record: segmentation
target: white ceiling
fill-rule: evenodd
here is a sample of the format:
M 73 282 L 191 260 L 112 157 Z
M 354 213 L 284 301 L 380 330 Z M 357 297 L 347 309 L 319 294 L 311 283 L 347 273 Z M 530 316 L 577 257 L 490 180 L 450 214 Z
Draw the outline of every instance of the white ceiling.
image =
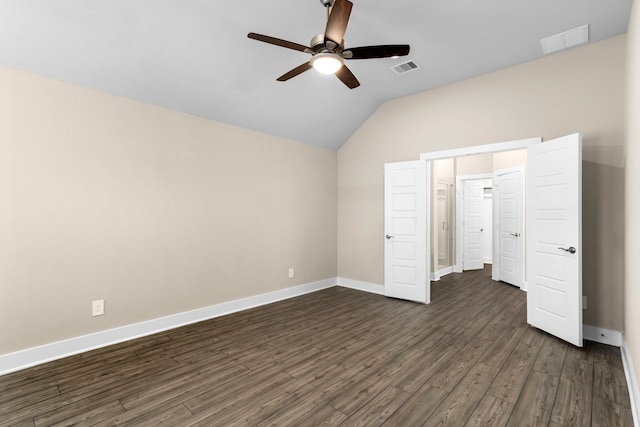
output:
M 318 0 L 0 0 L 0 64 L 153 104 L 330 149 L 338 149 L 383 102 L 542 57 L 540 39 L 589 23 L 591 43 L 626 32 L 632 0 L 352 0 L 354 4 L 345 38 L 346 47 L 386 44 L 411 44 L 410 56 L 397 59 L 352 60 L 346 62 L 362 85 L 351 91 L 334 76 L 323 76 L 311 70 L 287 82 L 277 82 L 276 77 L 308 60 L 308 55 L 246 38 L 251 31 L 308 45 L 311 37 L 324 31 L 326 12 Z M 411 58 L 421 68 L 399 76 L 389 68 Z

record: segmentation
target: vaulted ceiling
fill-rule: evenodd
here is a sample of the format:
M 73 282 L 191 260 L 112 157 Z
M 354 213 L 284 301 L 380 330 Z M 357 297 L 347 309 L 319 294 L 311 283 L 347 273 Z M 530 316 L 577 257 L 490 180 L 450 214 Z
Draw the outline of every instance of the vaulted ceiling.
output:
M 346 47 L 386 44 L 411 44 L 411 52 L 407 57 L 347 61 L 362 85 L 351 91 L 334 76 L 325 76 L 311 70 L 286 82 L 277 82 L 276 77 L 308 60 L 308 55 L 246 38 L 251 31 L 307 45 L 312 37 L 324 31 L 327 13 L 319 0 L 0 0 L 0 64 L 156 105 L 330 149 L 338 149 L 383 102 L 542 57 L 540 39 L 587 24 L 591 43 L 626 32 L 632 0 L 397 0 L 355 0 L 345 38 Z M 390 67 L 412 59 L 420 68 L 398 75 Z

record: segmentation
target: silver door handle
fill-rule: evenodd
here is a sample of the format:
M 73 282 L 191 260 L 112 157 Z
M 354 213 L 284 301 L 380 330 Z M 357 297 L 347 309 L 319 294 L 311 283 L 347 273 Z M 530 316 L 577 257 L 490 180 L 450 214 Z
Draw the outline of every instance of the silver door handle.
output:
M 385 237 L 387 238 L 385 239 L 390 239 L 394 237 L 395 236 L 387 234 Z
M 510 233 L 511 235 L 515 237 L 519 237 L 520 235 L 520 233 Z
M 575 247 L 571 246 L 572 247 L 566 248 L 558 247 L 559 250 L 564 250 L 562 251 L 568 252 L 572 254 L 576 253 L 576 251 Z

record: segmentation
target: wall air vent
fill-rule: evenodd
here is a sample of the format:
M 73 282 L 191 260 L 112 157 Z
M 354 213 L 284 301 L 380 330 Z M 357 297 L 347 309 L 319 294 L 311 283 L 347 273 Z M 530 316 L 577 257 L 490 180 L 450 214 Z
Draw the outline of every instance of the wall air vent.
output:
M 589 25 L 583 25 L 583 26 L 575 28 L 559 34 L 545 38 L 541 40 L 542 49 L 544 54 L 548 54 L 554 52 L 585 43 L 589 41 Z
M 415 62 L 410 60 L 410 61 L 405 62 L 398 65 L 392 66 L 391 69 L 398 74 L 403 74 L 410 71 L 418 69 L 419 67 Z

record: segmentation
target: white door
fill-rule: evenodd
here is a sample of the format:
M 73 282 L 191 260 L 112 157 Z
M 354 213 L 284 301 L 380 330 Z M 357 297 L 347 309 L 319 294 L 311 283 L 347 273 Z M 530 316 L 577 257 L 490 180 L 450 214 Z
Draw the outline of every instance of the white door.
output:
M 583 346 L 582 313 L 582 285 L 581 266 L 582 262 L 581 229 L 581 134 L 574 134 L 528 147 L 527 184 L 527 289 L 527 321 L 531 325 L 578 346 Z
M 385 164 L 385 215 L 384 256 L 385 296 L 426 303 L 430 302 L 430 282 L 428 281 L 429 261 L 427 257 L 428 228 L 427 207 L 427 161 L 409 161 Z
M 483 230 L 482 225 L 484 180 L 464 180 L 463 207 L 464 212 L 463 227 L 463 270 L 475 270 L 483 268 L 484 258 L 482 247 L 483 238 L 482 237 Z
M 485 264 L 492 264 L 493 262 L 493 215 L 493 207 L 492 190 L 493 184 L 492 179 L 487 179 L 484 183 L 482 206 L 482 240 L 483 262 Z
M 498 280 L 520 287 L 524 287 L 524 259 L 523 204 L 522 168 L 496 171 L 496 179 L 495 192 L 497 204 L 496 220 L 497 224 Z

